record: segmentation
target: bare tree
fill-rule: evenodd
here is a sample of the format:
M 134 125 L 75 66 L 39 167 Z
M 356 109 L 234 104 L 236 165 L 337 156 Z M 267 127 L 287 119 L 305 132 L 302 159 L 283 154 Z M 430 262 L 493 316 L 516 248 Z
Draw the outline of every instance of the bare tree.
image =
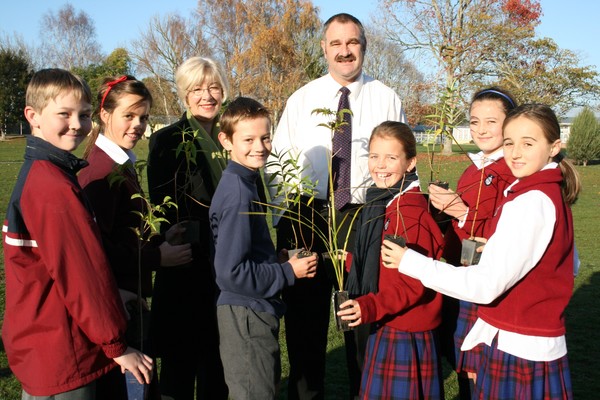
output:
M 196 20 L 192 19 L 186 19 L 176 14 L 170 14 L 163 16 L 154 15 L 140 39 L 133 41 L 130 53 L 137 66 L 136 71 L 139 75 L 147 76 L 152 79 L 155 90 L 154 95 L 160 97 L 155 99 L 157 105 L 162 105 L 161 111 L 166 115 L 171 115 L 173 108 L 178 108 L 177 113 L 181 112 L 183 105 L 176 106 L 172 104 L 173 98 L 172 94 L 175 90 L 175 70 L 189 57 L 201 55 L 210 57 L 211 53 L 203 39 Z
M 404 49 L 425 52 L 436 61 L 442 80 L 440 87 L 453 88 L 452 104 L 450 108 L 442 107 L 454 114 L 452 107 L 458 107 L 462 104 L 455 100 L 462 98 L 462 90 L 474 84 L 472 77 L 487 73 L 481 69 L 486 66 L 486 61 L 494 54 L 494 47 L 499 43 L 507 41 L 517 42 L 533 36 L 533 29 L 539 22 L 541 9 L 537 0 L 381 0 L 381 10 L 387 35 Z M 451 142 L 447 140 L 444 146 L 444 153 L 451 153 Z M 444 136 L 449 138 L 449 132 Z
M 433 102 L 435 87 L 433 82 L 425 80 L 424 75 L 415 67 L 414 63 L 408 60 L 404 55 L 401 47 L 398 43 L 387 38 L 379 27 L 371 25 L 366 27 L 368 43 L 364 66 L 365 73 L 381 81 L 395 90 L 403 101 L 409 123 L 414 125 L 421 121 L 423 114 L 423 104 Z
M 43 16 L 40 30 L 41 44 L 40 49 L 44 62 L 44 67 L 60 67 L 70 70 L 75 67 L 84 68 L 91 64 L 100 63 L 103 57 L 100 46 L 96 40 L 96 35 L 94 21 L 83 11 L 77 12 L 72 5 L 67 3 L 56 14 L 50 11 Z

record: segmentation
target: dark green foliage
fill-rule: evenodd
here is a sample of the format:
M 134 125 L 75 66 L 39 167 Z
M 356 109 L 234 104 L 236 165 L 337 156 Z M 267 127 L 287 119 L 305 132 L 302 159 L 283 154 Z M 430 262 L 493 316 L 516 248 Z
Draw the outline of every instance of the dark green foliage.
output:
M 25 106 L 25 94 L 27 85 L 32 75 L 32 71 L 26 57 L 22 52 L 6 48 L 0 50 L 0 130 L 4 136 L 7 125 L 22 122 L 23 118 L 23 110 Z
M 72 72 L 82 77 L 88 84 L 94 96 L 94 102 L 93 106 L 97 107 L 95 95 L 97 94 L 105 78 L 110 77 L 118 77 L 118 76 L 130 74 L 131 66 L 131 59 L 128 52 L 123 48 L 117 48 L 110 54 L 99 64 L 91 64 L 85 67 L 74 67 Z
M 587 165 L 588 161 L 592 160 L 596 160 L 600 158 L 600 124 L 591 109 L 586 107 L 574 118 L 567 146 L 567 150 L 569 158 L 574 160 L 578 164 Z

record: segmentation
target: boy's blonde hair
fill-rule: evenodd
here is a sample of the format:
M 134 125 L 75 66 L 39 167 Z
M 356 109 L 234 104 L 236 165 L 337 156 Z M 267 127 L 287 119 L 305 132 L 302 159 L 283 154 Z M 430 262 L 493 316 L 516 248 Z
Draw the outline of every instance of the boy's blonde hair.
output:
M 68 92 L 73 94 L 78 100 L 82 100 L 92 105 L 92 96 L 91 91 L 87 83 L 80 77 L 64 69 L 52 68 L 50 69 L 43 69 L 36 72 L 32 77 L 28 85 L 26 93 L 26 105 L 31 107 L 38 112 L 41 112 L 50 102 L 59 96 Z
M 190 58 L 179 66 L 175 74 L 175 78 L 178 95 L 183 104 L 187 106 L 186 99 L 189 91 L 205 82 L 208 85 L 215 83 L 221 87 L 223 94 L 222 99 L 223 103 L 227 100 L 229 92 L 228 82 L 225 74 L 220 66 L 213 59 L 197 56 Z
M 227 107 L 220 119 L 220 129 L 230 141 L 232 139 L 236 126 L 240 121 L 250 119 L 265 118 L 269 120 L 269 124 L 272 123 L 269 110 L 259 102 L 251 98 L 245 97 L 238 97 L 231 102 Z

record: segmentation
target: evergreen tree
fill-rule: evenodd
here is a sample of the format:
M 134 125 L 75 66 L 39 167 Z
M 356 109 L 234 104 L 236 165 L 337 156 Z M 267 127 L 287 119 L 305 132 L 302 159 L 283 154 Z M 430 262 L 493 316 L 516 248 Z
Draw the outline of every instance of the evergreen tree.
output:
M 574 118 L 569 139 L 567 144 L 568 156 L 578 164 L 582 164 L 586 166 L 588 161 L 600 158 L 600 124 L 591 109 L 586 107 Z
M 25 94 L 27 85 L 31 77 L 32 73 L 31 69 L 26 57 L 19 51 L 8 48 L 1 48 L 0 52 L 0 130 L 3 140 L 10 125 L 23 121 L 23 110 L 25 106 Z

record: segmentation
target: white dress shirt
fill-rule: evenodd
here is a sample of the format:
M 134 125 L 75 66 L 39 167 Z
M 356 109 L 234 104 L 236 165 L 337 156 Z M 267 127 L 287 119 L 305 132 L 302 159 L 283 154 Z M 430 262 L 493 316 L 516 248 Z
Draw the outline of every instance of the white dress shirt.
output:
M 328 128 L 319 125 L 330 121 L 324 116 L 313 113 L 314 109 L 325 108 L 337 112 L 340 94 L 339 90 L 342 86 L 328 74 L 310 82 L 292 94 L 288 100 L 276 130 L 272 143 L 273 149 L 270 161 L 274 160 L 275 155 L 290 151 L 290 157 L 297 157 L 303 169 L 301 176 L 307 177 L 316 185 L 317 199 L 327 200 L 328 161 L 331 157 L 332 133 Z M 352 132 L 351 203 L 364 204 L 367 188 L 372 184 L 368 168 L 368 142 L 373 128 L 383 121 L 390 120 L 405 122 L 406 118 L 402 106 L 401 100 L 393 90 L 382 83 L 362 73 L 358 80 L 348 85 L 350 106 L 352 113 Z M 267 175 L 275 173 L 277 168 L 266 168 Z
M 556 219 L 555 208 L 549 197 L 540 191 L 532 190 L 519 196 L 504 205 L 497 227 L 485 246 L 478 265 L 467 267 L 457 267 L 428 258 L 412 250 L 408 250 L 403 257 L 399 266 L 399 271 L 420 281 L 427 287 L 449 296 L 479 304 L 488 304 L 512 287 L 522 278 L 539 262 L 551 240 Z M 535 361 L 552 361 L 565 355 L 567 351 L 565 336 L 551 337 L 529 336 L 499 329 L 478 318 L 475 324 L 464 340 L 461 350 L 466 351 L 481 343 L 490 345 L 495 336 L 498 335 L 498 348 L 502 351 L 524 359 Z M 557 163 L 550 163 L 544 168 L 557 168 Z M 505 193 L 515 184 L 517 180 L 506 189 Z

